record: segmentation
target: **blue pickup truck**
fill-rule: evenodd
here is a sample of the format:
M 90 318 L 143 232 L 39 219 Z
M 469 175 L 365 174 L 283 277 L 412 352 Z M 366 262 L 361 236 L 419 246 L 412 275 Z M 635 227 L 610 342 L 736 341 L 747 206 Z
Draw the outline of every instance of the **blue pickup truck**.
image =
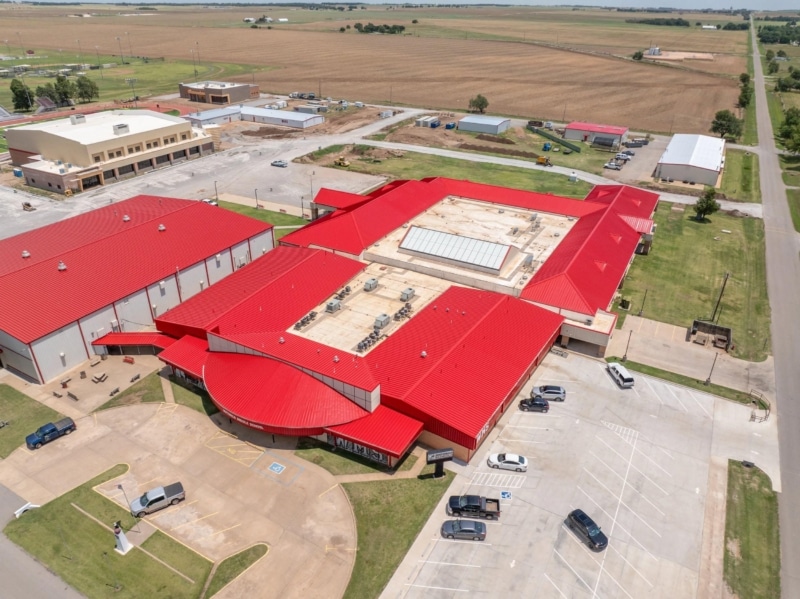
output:
M 67 417 L 55 423 L 49 423 L 42 426 L 33 433 L 26 437 L 26 444 L 29 449 L 37 449 L 55 439 L 64 435 L 67 435 L 76 430 L 76 424 L 71 418 Z

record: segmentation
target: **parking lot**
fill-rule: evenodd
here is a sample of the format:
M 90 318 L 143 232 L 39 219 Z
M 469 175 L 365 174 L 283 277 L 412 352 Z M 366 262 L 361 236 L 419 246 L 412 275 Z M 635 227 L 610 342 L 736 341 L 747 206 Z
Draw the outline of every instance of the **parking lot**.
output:
M 636 374 L 635 388 L 621 391 L 605 371 L 604 363 L 570 353 L 566 359 L 551 354 L 520 393 L 525 396 L 534 384 L 562 385 L 568 389 L 565 403 L 552 402 L 549 414 L 523 412 L 511 407 L 482 454 L 460 472 L 448 494 L 475 494 L 501 498 L 502 515 L 498 522 L 487 522 L 486 542 L 446 540 L 438 533 L 442 522 L 448 518 L 442 501 L 382 597 L 458 597 L 467 593 L 519 597 L 696 597 L 700 576 L 706 503 L 711 457 L 720 455 L 741 459 L 778 459 L 769 428 L 754 434 L 747 407 L 734 405 L 709 395 Z M 589 549 L 564 523 L 565 516 L 576 507 L 585 510 L 610 538 L 607 550 L 597 553 Z M 530 459 L 528 472 L 522 474 L 492 470 L 486 465 L 486 454 L 501 451 L 520 453 Z

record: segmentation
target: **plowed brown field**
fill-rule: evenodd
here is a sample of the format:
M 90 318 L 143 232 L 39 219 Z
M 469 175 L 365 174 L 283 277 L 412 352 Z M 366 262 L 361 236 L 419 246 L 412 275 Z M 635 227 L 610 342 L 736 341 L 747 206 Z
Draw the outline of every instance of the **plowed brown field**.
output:
M 241 26 L 241 16 L 259 16 L 260 10 L 191 11 L 187 9 L 146 17 L 66 18 L 76 8 L 62 9 L 35 10 L 2 11 L 0 39 L 9 38 L 13 45 L 18 30 L 29 46 L 47 49 L 74 46 L 73 39 L 82 39 L 84 50 L 100 42 L 104 48 L 116 48 L 116 36 L 121 36 L 124 54 L 129 52 L 125 42 L 132 43 L 134 55 L 163 56 L 184 61 L 192 60 L 190 49 L 197 49 L 202 61 L 268 65 L 274 69 L 255 78 L 265 92 L 321 91 L 323 95 L 375 103 L 385 102 L 455 110 L 466 109 L 469 99 L 480 92 L 488 98 L 490 113 L 554 120 L 583 120 L 627 126 L 635 130 L 707 132 L 715 111 L 733 108 L 738 95 L 737 81 L 711 75 L 512 41 L 357 34 L 296 29 L 252 29 Z M 372 22 L 393 22 L 369 10 Z M 287 14 L 308 16 L 309 11 L 295 11 Z

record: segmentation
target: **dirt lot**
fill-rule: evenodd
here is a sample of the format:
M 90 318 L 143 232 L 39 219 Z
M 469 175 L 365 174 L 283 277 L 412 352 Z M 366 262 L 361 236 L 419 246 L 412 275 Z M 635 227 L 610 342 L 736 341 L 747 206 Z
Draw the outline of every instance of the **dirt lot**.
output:
M 314 16 L 311 11 L 288 11 L 289 20 L 299 28 L 241 29 L 243 10 L 201 11 L 197 9 L 160 9 L 156 18 L 132 18 L 109 12 L 104 19 L 67 19 L 73 8 L 26 8 L 2 11 L 4 21 L 23 39 L 50 50 L 64 46 L 62 31 L 69 24 L 72 38 L 113 40 L 120 31 L 129 31 L 134 57 L 146 47 L 148 55 L 188 62 L 187 41 L 195 38 L 203 61 L 270 65 L 270 71 L 254 75 L 262 90 L 286 93 L 299 89 L 311 89 L 328 96 L 374 103 L 387 103 L 463 110 L 477 92 L 489 98 L 491 112 L 547 119 L 577 119 L 625 125 L 637 130 L 668 131 L 675 118 L 684 132 L 706 132 L 716 110 L 733 107 L 738 94 L 737 81 L 702 73 L 637 63 L 627 60 L 526 43 L 510 44 L 485 30 L 476 40 L 467 32 L 458 38 L 367 35 L 338 32 L 336 26 L 347 22 L 343 16 L 326 31 L 301 30 L 313 19 L 318 22 L 332 15 Z M 632 29 L 620 29 L 619 22 L 601 27 L 602 34 L 590 36 L 596 45 L 604 39 L 610 44 Z M 368 10 L 347 20 L 369 17 L 391 21 Z M 708 51 L 708 43 L 674 50 Z M 513 30 L 512 18 L 499 17 L 504 28 Z M 591 23 L 575 23 L 576 30 L 591 31 Z M 202 26 L 202 36 L 191 27 Z M 739 40 L 727 35 L 717 40 Z M 485 23 L 483 29 L 499 26 Z M 666 36 L 675 32 L 658 32 Z

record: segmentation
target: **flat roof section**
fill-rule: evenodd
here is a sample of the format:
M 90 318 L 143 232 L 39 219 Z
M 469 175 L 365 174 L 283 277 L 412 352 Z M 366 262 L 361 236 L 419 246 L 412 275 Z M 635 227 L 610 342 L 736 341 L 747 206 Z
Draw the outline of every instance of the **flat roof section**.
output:
M 491 242 L 429 229 L 412 226 L 401 243 L 400 248 L 411 252 L 458 262 L 468 267 L 475 266 L 490 269 L 499 272 L 510 250 L 510 245 Z
M 659 160 L 659 164 L 686 165 L 713 171 L 719 171 L 722 167 L 725 139 L 701 135 L 687 134 L 675 134 Z

